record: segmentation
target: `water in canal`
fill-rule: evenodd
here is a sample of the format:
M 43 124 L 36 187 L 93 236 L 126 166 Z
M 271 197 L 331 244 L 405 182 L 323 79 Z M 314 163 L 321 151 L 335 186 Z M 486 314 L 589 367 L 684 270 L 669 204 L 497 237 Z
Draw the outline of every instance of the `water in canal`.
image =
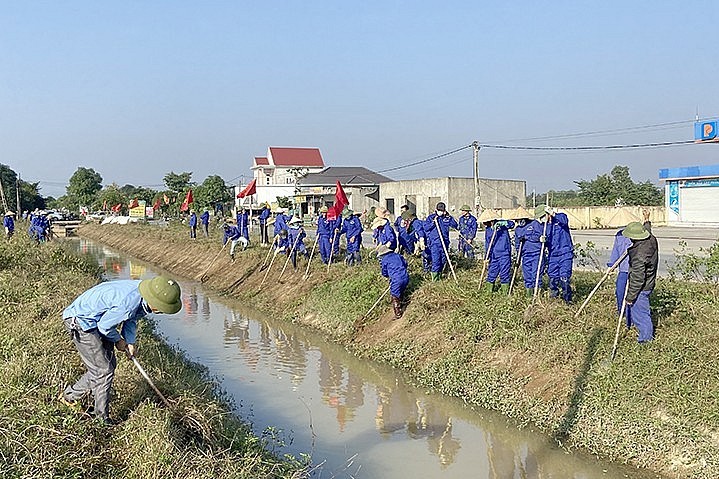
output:
M 252 425 L 257 434 L 274 434 L 278 437 L 276 453 L 310 453 L 317 467 L 315 478 L 489 478 L 493 479 L 570 478 L 578 479 L 648 477 L 634 469 L 603 463 L 585 455 L 565 453 L 544 436 L 527 429 L 519 430 L 500 415 L 488 411 L 471 409 L 458 400 L 435 395 L 409 384 L 393 369 L 357 358 L 306 329 L 247 310 L 241 305 L 213 294 L 196 281 L 179 279 L 183 294 L 183 308 L 176 316 L 157 316 L 158 330 L 170 344 L 177 346 L 220 378 L 222 386 L 235 400 L 238 414 Z M 73 243 L 80 251 L 93 254 L 105 268 L 108 279 L 145 279 L 157 274 L 150 266 L 90 241 L 74 239 Z

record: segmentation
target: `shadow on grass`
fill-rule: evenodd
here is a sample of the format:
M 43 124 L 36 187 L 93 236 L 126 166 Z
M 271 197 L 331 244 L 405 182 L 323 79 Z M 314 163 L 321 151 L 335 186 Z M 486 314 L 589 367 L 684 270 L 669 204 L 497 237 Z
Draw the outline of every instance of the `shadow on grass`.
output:
M 573 392 L 570 398 L 568 407 L 558 427 L 553 434 L 553 438 L 558 442 L 564 442 L 573 428 L 576 422 L 578 412 L 583 400 L 589 372 L 604 332 L 604 328 L 595 327 L 592 331 L 587 343 L 584 360 L 581 369 L 575 379 Z

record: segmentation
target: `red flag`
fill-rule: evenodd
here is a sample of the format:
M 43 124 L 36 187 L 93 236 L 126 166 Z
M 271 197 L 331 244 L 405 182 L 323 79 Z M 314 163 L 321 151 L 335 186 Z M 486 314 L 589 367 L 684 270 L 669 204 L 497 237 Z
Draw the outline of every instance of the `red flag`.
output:
M 138 202 L 137 198 L 135 198 L 129 203 L 128 208 L 135 208 L 139 206 L 139 202 Z
M 110 209 L 114 212 L 119 212 L 122 206 L 121 204 L 116 204 Z
M 180 211 L 186 211 L 189 209 L 189 205 L 194 202 L 193 198 L 192 191 L 193 190 L 189 189 L 185 199 L 180 208 Z
M 164 202 L 165 205 L 169 205 L 170 203 L 170 201 L 167 195 L 165 194 L 163 194 L 163 198 Z
M 158 197 L 153 205 L 153 209 L 156 210 L 160 209 L 161 205 L 161 199 L 162 198 Z
M 349 203 L 346 195 L 339 181 L 336 181 L 336 185 L 335 200 L 334 204 L 328 211 L 327 217 L 331 220 L 336 218 L 341 215 L 343 210 Z
M 253 179 L 239 194 L 238 192 L 237 198 L 244 198 L 244 197 L 252 195 L 256 193 L 256 179 Z

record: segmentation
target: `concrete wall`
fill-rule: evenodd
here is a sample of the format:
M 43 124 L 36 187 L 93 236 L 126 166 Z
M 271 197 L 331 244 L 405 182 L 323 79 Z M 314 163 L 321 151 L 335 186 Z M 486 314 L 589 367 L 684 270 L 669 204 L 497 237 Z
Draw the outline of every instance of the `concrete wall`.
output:
M 388 199 L 393 199 L 396 213 L 401 205 L 414 198 L 418 217 L 425 217 L 433 211 L 437 199 L 446 203 L 449 212 L 454 215 L 458 214 L 463 203 L 474 207 L 474 180 L 470 178 L 464 178 L 445 177 L 438 178 L 411 180 L 403 180 L 380 184 L 380 206 L 386 206 Z M 480 178 L 480 194 L 483 208 L 514 208 L 524 205 L 526 194 L 526 182 L 522 180 L 503 180 Z
M 649 219 L 653 225 L 663 225 L 667 224 L 666 213 L 666 208 L 662 206 L 652 206 L 648 207 L 640 206 L 610 207 L 598 206 L 592 206 L 588 207 L 580 207 L 558 208 L 557 210 L 567 214 L 571 229 L 610 228 L 615 228 L 624 227 L 629 221 L 643 221 L 643 210 L 648 210 L 650 214 Z M 516 218 L 512 209 L 499 209 L 500 215 L 504 218 Z M 526 208 L 530 213 L 534 212 L 533 208 Z

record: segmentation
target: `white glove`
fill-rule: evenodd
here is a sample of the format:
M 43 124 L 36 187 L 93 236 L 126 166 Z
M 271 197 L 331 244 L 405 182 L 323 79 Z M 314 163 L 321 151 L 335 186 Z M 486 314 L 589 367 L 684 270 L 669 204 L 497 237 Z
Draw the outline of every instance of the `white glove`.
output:
M 546 241 L 546 237 L 545 235 L 541 235 L 539 239 L 540 243 L 545 243 Z
M 551 207 L 547 206 L 546 208 L 545 206 L 545 213 L 546 213 L 551 216 L 553 216 L 555 213 L 555 209 Z

